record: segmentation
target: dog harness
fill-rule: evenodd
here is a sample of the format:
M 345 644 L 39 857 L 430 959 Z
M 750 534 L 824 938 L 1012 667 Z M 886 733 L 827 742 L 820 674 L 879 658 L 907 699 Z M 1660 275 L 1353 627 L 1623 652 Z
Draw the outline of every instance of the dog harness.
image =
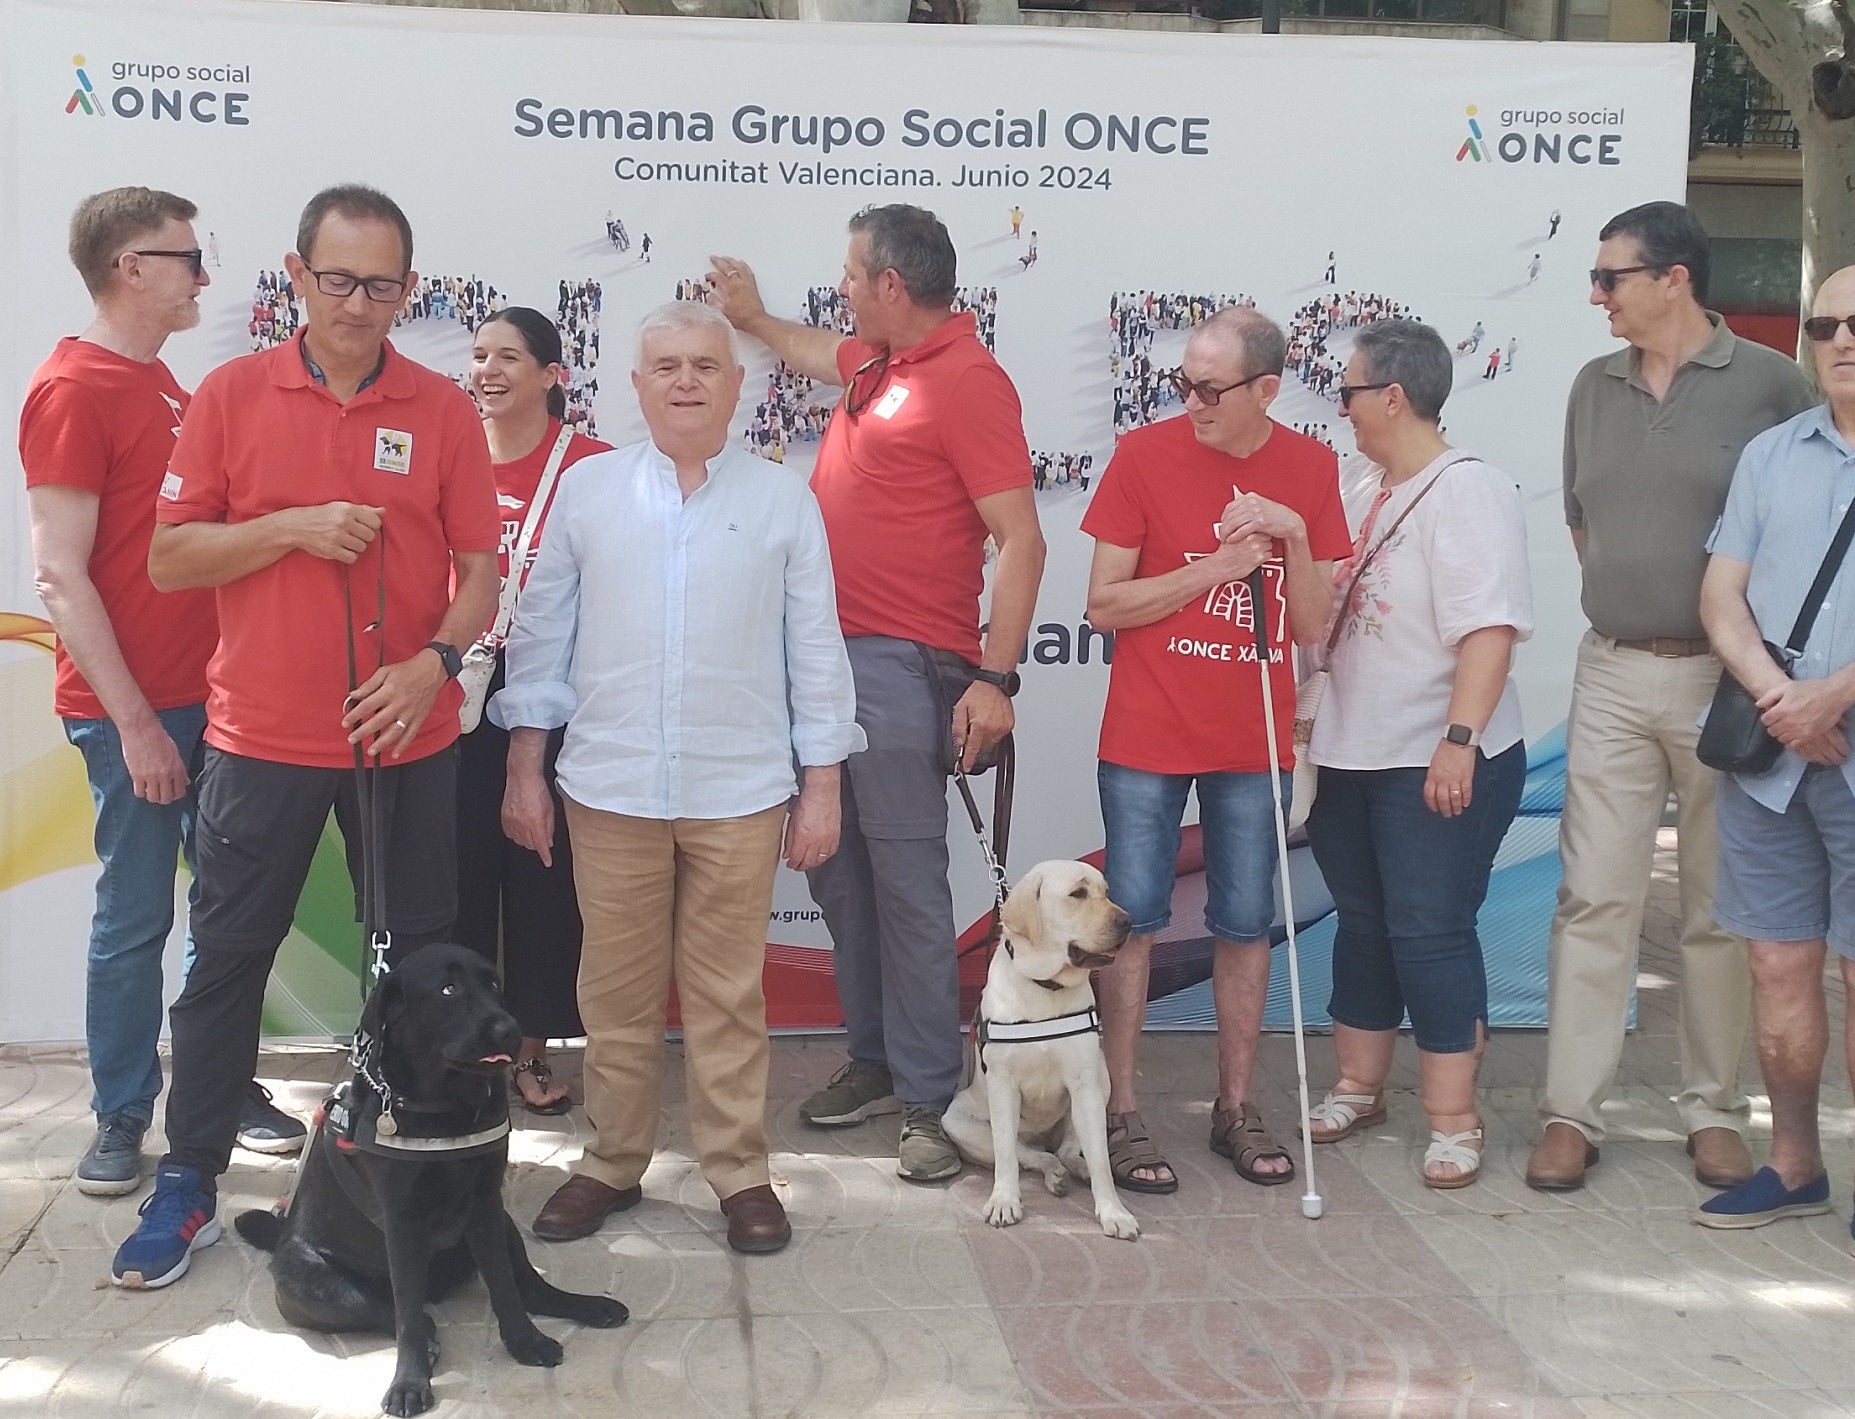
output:
M 462 1159 L 487 1154 L 502 1146 L 511 1131 L 505 1103 L 491 1084 L 484 1101 L 471 1110 L 418 1106 L 401 1099 L 383 1099 L 367 1079 L 342 1081 L 325 1102 L 322 1112 L 341 1151 L 362 1151 L 384 1156 L 443 1155 L 448 1159 Z
M 985 1049 L 990 1044 L 1030 1043 L 1060 1039 L 1085 1034 L 1100 1034 L 1101 1027 L 1097 1009 L 1092 1005 L 1080 1010 L 1038 1021 L 988 1021 L 981 1017 L 977 1019 L 975 1031 L 980 1072 L 986 1072 Z

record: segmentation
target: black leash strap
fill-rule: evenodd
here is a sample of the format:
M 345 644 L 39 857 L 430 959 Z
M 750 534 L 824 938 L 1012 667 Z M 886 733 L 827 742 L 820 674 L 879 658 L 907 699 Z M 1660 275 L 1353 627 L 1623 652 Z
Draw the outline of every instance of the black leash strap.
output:
M 981 852 L 995 896 L 990 925 L 983 937 L 958 954 L 963 956 L 984 947 L 988 956 L 1002 934 L 1002 911 L 1009 888 L 1005 865 L 1008 852 L 1015 783 L 1015 743 L 1012 735 L 1008 734 L 1000 741 L 994 785 L 993 820 L 997 842 L 996 851 L 988 838 L 982 816 L 962 765 L 960 750 L 956 747 L 954 778 Z
M 381 769 L 377 751 L 367 752 L 359 740 L 352 746 L 362 841 L 362 880 L 360 884 L 362 927 L 372 962 L 360 979 L 362 1002 L 387 969 L 386 958 L 392 944 L 385 913 L 385 817 L 381 794 Z M 371 631 L 377 636 L 376 673 L 386 663 L 386 530 L 383 524 L 374 545 L 378 548 L 376 587 L 376 620 L 362 632 Z M 348 681 L 351 698 L 361 685 L 354 622 L 353 567 L 343 568 L 343 585 L 347 624 Z

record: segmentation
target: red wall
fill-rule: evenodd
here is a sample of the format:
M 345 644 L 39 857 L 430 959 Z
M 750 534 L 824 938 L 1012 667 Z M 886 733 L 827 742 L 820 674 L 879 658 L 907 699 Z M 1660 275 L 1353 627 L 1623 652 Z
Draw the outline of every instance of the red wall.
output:
M 1768 346 L 1787 356 L 1795 356 L 1799 334 L 1799 317 L 1795 315 L 1749 314 L 1728 314 L 1723 317 L 1727 325 L 1735 334 Z

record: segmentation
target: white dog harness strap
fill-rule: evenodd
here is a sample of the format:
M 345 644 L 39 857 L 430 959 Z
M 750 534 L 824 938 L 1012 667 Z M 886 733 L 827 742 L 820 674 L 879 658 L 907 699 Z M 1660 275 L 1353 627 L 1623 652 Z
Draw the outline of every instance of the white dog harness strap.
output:
M 1092 1005 L 1082 1010 L 1036 1021 L 988 1021 L 982 1018 L 978 1021 L 977 1028 L 979 1065 L 982 1072 L 986 1071 L 985 1050 L 988 1045 L 1050 1041 L 1085 1034 L 1099 1034 L 1101 1030 L 1098 1012 Z

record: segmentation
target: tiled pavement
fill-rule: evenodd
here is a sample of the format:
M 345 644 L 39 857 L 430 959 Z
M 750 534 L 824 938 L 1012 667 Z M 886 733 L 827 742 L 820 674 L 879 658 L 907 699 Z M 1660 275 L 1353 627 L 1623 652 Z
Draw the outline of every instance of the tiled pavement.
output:
M 1388 1125 L 1317 1155 L 1324 1219 L 1301 1218 L 1298 1187 L 1255 1189 L 1205 1150 L 1207 1040 L 1155 1036 L 1147 1050 L 1145 1114 L 1184 1182 L 1173 1198 L 1129 1198 L 1145 1229 L 1137 1244 L 1109 1241 L 1095 1229 L 1084 1189 L 1058 1200 L 1027 1177 L 1025 1222 L 996 1232 L 979 1220 L 988 1175 L 920 1189 L 894 1178 L 895 1119 L 831 1134 L 803 1127 L 795 1106 L 838 1062 L 832 1039 L 778 1041 L 773 1075 L 775 1163 L 796 1222 L 793 1246 L 776 1257 L 742 1259 L 726 1250 L 712 1199 L 689 1162 L 676 1085 L 670 1085 L 664 1151 L 646 1180 L 647 1202 L 586 1242 L 530 1249 L 560 1285 L 615 1294 L 633 1309 L 632 1323 L 608 1333 L 543 1322 L 567 1347 L 560 1369 L 521 1369 L 499 1348 L 480 1288 L 441 1306 L 440 1415 L 860 1419 L 902 1415 L 1380 1419 L 1473 1416 L 1820 1419 L 1855 1414 L 1855 1265 L 1847 1232 L 1855 1115 L 1833 1051 L 1826 1110 L 1837 1214 L 1739 1234 L 1702 1231 L 1686 1219 L 1697 1199 L 1667 1098 L 1676 1080 L 1665 883 L 1644 952 L 1641 1028 L 1630 1040 L 1603 1161 L 1585 1192 L 1545 1197 L 1521 1184 L 1544 1040 L 1531 1032 L 1496 1035 L 1485 1074 L 1489 1157 L 1481 1184 L 1455 1193 L 1429 1192 L 1416 1179 L 1423 1123 L 1406 1057 Z M 304 1337 L 280 1322 L 261 1257 L 230 1234 L 166 1292 L 125 1295 L 103 1284 L 111 1248 L 133 1226 L 137 1198 L 98 1202 L 65 1181 L 88 1136 L 82 1061 L 70 1052 L 0 1050 L 0 1415 L 325 1416 L 374 1414 L 393 1364 L 385 1337 Z M 512 1212 L 526 1222 L 576 1154 L 581 1122 L 575 1115 L 522 1128 L 508 1189 Z M 276 1050 L 261 1068 L 283 1101 L 306 1111 L 340 1060 L 331 1050 Z M 287 1165 L 241 1153 L 221 1192 L 224 1212 L 269 1203 L 287 1180 Z M 1263 1109 L 1278 1122 L 1293 1110 L 1293 1049 L 1275 1038 L 1265 1044 Z M 1312 1045 L 1317 1083 L 1329 1076 L 1325 1041 Z

